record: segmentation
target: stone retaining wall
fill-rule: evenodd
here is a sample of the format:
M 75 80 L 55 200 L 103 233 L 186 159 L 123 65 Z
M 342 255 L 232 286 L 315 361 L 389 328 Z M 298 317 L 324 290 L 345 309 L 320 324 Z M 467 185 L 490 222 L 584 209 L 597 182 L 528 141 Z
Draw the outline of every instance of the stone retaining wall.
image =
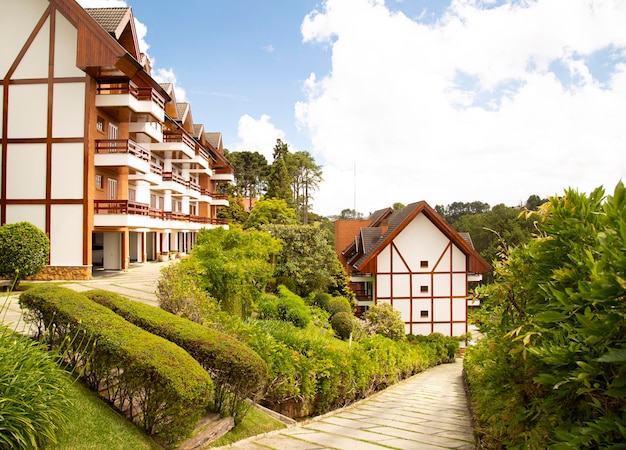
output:
M 37 275 L 26 278 L 29 280 L 48 281 L 55 280 L 88 280 L 92 279 L 92 266 L 46 266 Z

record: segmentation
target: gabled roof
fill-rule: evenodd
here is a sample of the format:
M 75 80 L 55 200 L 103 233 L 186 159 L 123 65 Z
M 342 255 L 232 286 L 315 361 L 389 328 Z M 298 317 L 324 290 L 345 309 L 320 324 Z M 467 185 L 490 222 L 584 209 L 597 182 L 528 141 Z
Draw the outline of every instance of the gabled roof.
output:
M 470 259 L 469 270 L 474 273 L 483 273 L 489 271 L 492 267 L 474 249 L 470 238 L 470 244 L 457 232 L 432 208 L 425 201 L 421 201 L 406 206 L 404 209 L 395 212 L 388 217 L 388 227 L 386 232 L 381 236 L 379 230 L 379 238 L 374 242 L 365 243 L 365 237 L 362 230 L 361 234 L 363 241 L 363 253 L 361 257 L 357 262 L 353 264 L 356 269 L 363 271 L 388 244 L 418 215 L 422 213 Z M 366 239 L 371 239 L 372 235 L 368 235 Z
M 208 143 L 216 150 L 221 151 L 222 145 L 222 136 L 220 132 L 206 132 L 205 131 L 204 136 Z
M 199 140 L 201 139 L 204 129 L 204 125 L 202 124 L 193 124 L 193 137 Z
M 112 7 L 110 8 L 85 8 L 85 10 L 103 29 L 113 37 L 137 60 L 141 59 L 140 51 L 131 7 Z

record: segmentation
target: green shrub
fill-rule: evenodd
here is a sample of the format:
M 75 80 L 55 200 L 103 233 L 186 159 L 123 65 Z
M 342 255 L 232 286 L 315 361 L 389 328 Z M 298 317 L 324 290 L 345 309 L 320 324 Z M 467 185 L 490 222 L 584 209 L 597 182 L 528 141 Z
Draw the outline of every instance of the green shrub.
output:
M 364 318 L 367 323 L 366 327 L 370 329 L 371 332 L 381 335 L 393 340 L 401 341 L 406 339 L 405 326 L 398 311 L 394 310 L 392 306 L 388 304 L 382 303 L 371 306 L 364 315 Z
M 289 322 L 300 328 L 305 328 L 311 320 L 311 314 L 303 299 L 289 290 L 286 286 L 280 285 L 278 288 L 278 297 L 271 295 L 264 295 L 258 307 L 259 319 L 271 320 L 271 319 Z
M 38 321 L 37 326 L 46 330 L 44 337 L 50 346 L 66 345 L 65 358 L 66 363 L 78 370 L 92 390 L 96 390 L 132 420 L 165 444 L 173 444 L 191 431 L 209 403 L 212 390 L 212 382 L 206 371 L 180 347 L 162 338 L 149 333 L 124 320 L 108 309 L 69 289 L 54 285 L 42 285 L 21 293 L 19 301 L 21 306 L 34 312 L 31 319 Z
M 482 314 L 481 331 L 487 336 L 467 350 L 464 364 L 470 383 L 472 403 L 481 430 L 483 446 L 496 445 L 507 448 L 623 448 L 626 442 L 626 303 L 626 189 L 620 181 L 612 195 L 605 198 L 603 189 L 599 188 L 587 195 L 570 189 L 562 196 L 550 198 L 534 217 L 537 235 L 524 246 L 508 249 L 496 266 L 496 282 L 480 289 Z
M 349 300 L 344 297 L 332 297 L 328 303 L 328 311 L 331 317 L 335 314 L 340 312 L 344 312 L 352 314 L 352 308 Z
M 68 396 L 68 382 L 64 371 L 59 368 L 52 355 L 36 343 L 24 337 L 13 333 L 5 327 L 0 326 L 0 448 L 23 449 L 39 448 L 44 445 L 57 443 L 57 435 L 66 430 L 71 406 Z
M 324 310 L 329 311 L 329 304 L 332 297 L 329 293 L 311 293 L 307 298 L 307 304 L 311 306 L 316 306 Z
M 171 264 L 161 269 L 161 275 L 158 281 L 157 286 L 156 294 L 159 300 L 159 306 L 166 311 L 181 316 L 185 317 L 195 322 L 202 323 L 204 318 L 216 314 L 219 310 L 219 306 L 216 300 L 210 297 L 207 292 L 199 287 L 197 283 L 198 273 L 190 259 L 186 259 L 173 264 Z
M 37 274 L 48 262 L 50 243 L 46 234 L 40 229 L 28 222 L 18 222 L 20 223 L 6 224 L 0 227 L 0 277 L 18 281 L 28 276 Z
M 333 329 L 338 336 L 343 340 L 349 339 L 352 333 L 354 326 L 354 317 L 350 314 L 346 312 L 338 312 L 332 316 L 331 320 L 331 324 Z
M 143 329 L 173 342 L 184 349 L 199 362 L 204 369 L 210 374 L 215 386 L 215 409 L 222 414 L 234 417 L 237 423 L 242 419 L 249 407 L 245 400 L 249 397 L 253 398 L 262 392 L 267 380 L 267 365 L 257 354 L 244 344 L 225 334 L 151 306 L 129 300 L 122 296 L 111 292 L 100 290 L 94 290 L 83 293 L 90 299 L 108 308 L 125 319 Z

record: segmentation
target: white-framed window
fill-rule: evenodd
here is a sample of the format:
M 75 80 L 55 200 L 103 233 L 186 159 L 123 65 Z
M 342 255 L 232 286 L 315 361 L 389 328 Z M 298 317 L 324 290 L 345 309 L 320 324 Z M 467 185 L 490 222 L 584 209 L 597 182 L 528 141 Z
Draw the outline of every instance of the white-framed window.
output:
M 95 177 L 95 187 L 98 189 L 102 189 L 103 187 L 103 178 L 101 174 L 96 174 Z
M 97 116 L 96 123 L 96 127 L 97 131 L 102 132 L 104 132 L 105 119 L 100 116 Z

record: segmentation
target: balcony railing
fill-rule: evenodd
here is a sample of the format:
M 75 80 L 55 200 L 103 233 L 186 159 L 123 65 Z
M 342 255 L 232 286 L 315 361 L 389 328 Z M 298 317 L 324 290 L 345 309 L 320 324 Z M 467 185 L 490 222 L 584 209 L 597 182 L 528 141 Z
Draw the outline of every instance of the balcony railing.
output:
M 163 181 L 173 181 L 187 187 L 189 186 L 189 181 L 184 179 L 182 176 L 172 172 L 162 172 Z
M 202 157 L 208 161 L 210 157 L 208 151 L 204 148 L 198 144 L 195 148 L 196 152 L 196 155 L 198 155 Z
M 94 200 L 94 214 L 127 214 L 147 216 L 150 215 L 150 208 L 148 204 L 133 202 L 126 200 L 116 200 L 111 199 L 107 200 Z
M 163 110 L 165 106 L 165 100 L 163 96 L 151 87 L 139 87 L 132 81 L 127 82 L 115 82 L 117 83 L 101 82 L 98 84 L 97 93 L 99 95 L 131 95 L 138 100 L 149 100 L 155 103 Z
M 151 172 L 157 174 L 157 175 L 161 175 L 163 174 L 163 170 L 162 167 L 154 162 L 151 161 L 150 164 L 150 168 Z
M 97 154 L 116 153 L 127 153 L 132 155 L 147 162 L 150 162 L 150 152 L 130 139 L 125 140 L 123 139 L 108 139 L 104 140 L 96 140 L 96 146 L 95 150 Z
M 163 142 L 167 143 L 176 142 L 181 142 L 187 145 L 190 149 L 194 149 L 196 152 L 196 142 L 191 136 L 184 132 L 180 131 L 163 131 Z

